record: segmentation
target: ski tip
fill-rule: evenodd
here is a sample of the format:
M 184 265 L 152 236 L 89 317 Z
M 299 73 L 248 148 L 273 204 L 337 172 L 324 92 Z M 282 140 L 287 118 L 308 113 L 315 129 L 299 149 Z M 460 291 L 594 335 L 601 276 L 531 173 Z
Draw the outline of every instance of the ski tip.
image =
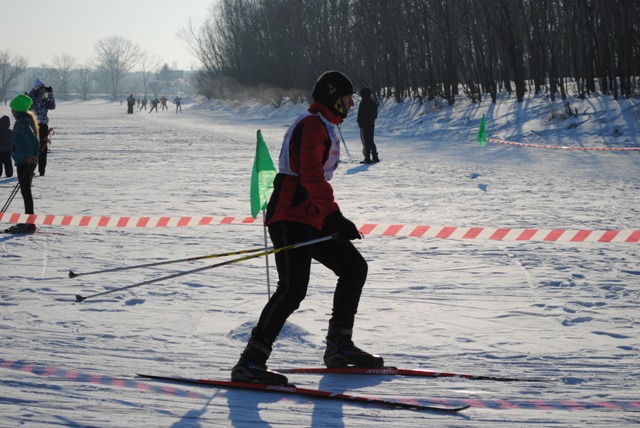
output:
M 470 405 L 465 405 L 456 408 L 452 408 L 450 409 L 452 413 L 455 413 L 463 411 L 468 409 L 472 406 Z
M 76 298 L 76 302 L 82 302 L 87 298 L 80 295 L 76 295 L 75 298 Z
M 78 274 L 77 274 L 70 270 L 69 273 L 69 278 L 74 278 L 76 277 L 80 275 Z
M 468 405 L 462 405 L 464 406 L 451 407 L 429 406 L 425 406 L 405 407 L 411 410 L 424 411 L 429 411 L 433 412 L 442 413 L 456 414 L 468 409 L 472 406 Z

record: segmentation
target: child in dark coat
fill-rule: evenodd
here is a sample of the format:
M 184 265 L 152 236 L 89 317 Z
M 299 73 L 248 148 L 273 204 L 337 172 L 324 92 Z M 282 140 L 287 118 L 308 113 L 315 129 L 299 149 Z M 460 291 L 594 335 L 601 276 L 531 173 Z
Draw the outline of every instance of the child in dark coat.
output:
M 12 144 L 11 137 L 12 132 L 10 128 L 10 120 L 7 115 L 0 117 L 0 177 L 3 173 L 3 166 L 6 177 L 12 177 L 13 173 L 13 169 L 11 153 Z

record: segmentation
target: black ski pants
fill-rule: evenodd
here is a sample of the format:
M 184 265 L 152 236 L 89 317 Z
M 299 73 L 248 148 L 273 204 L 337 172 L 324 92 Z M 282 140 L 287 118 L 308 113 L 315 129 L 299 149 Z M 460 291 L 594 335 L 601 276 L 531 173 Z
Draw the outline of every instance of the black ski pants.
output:
M 25 214 L 34 214 L 34 205 L 31 188 L 32 180 L 32 176 L 36 166 L 35 164 L 22 164 L 20 165 L 16 165 L 16 167 L 21 194 L 24 200 Z
M 363 153 L 366 160 L 370 160 L 377 159 L 378 155 L 377 148 L 374 142 L 374 137 L 375 127 L 368 127 L 366 128 L 361 128 L 361 138 L 363 145 Z
M 40 152 L 38 162 L 38 167 L 39 173 L 42 177 L 45 173 L 45 170 L 47 165 L 47 161 L 48 147 L 47 142 L 49 133 L 49 129 L 48 124 L 42 123 L 39 126 L 39 132 Z
M 277 289 L 262 311 L 258 324 L 253 333 L 273 344 L 289 316 L 298 308 L 306 295 L 310 277 L 312 259 L 317 261 L 334 272 L 338 278 L 333 299 L 333 308 L 331 321 L 349 326 L 353 325 L 363 287 L 367 278 L 368 264 L 350 240 L 334 239 L 316 244 L 276 253 L 275 257 L 279 280 Z M 269 233 L 273 243 L 276 248 L 315 239 L 327 234 L 320 231 L 311 226 L 295 222 L 282 221 L 269 226 Z

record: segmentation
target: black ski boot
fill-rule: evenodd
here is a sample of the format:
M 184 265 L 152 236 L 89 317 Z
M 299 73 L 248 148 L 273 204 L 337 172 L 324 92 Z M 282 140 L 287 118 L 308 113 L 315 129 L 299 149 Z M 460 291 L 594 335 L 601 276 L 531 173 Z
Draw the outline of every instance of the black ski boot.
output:
M 268 342 L 252 335 L 236 366 L 232 370 L 231 377 L 232 381 L 270 384 L 275 385 L 287 385 L 288 381 L 287 377 L 274 371 L 269 370 L 265 364 L 270 355 L 272 348 Z
M 352 340 L 352 327 L 330 322 L 330 325 L 326 340 L 327 346 L 324 356 L 324 361 L 327 368 L 339 368 L 352 366 L 355 367 L 380 368 L 384 366 L 384 362 L 382 357 L 368 353 L 355 346 Z

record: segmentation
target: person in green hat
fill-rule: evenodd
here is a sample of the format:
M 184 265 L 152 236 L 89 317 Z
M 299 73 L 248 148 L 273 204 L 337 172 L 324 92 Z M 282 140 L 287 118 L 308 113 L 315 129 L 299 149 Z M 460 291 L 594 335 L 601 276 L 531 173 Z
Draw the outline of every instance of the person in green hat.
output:
M 38 158 L 40 151 L 40 143 L 38 139 L 38 122 L 34 113 L 29 110 L 32 104 L 31 97 L 21 94 L 11 100 L 10 105 L 15 121 L 12 136 L 12 157 L 16 166 L 19 184 L 24 203 L 25 211 L 26 214 L 34 214 L 34 204 L 31 189 L 32 177 L 38 162 Z M 12 233 L 30 233 L 36 230 L 35 224 L 19 223 L 5 230 L 5 232 Z

